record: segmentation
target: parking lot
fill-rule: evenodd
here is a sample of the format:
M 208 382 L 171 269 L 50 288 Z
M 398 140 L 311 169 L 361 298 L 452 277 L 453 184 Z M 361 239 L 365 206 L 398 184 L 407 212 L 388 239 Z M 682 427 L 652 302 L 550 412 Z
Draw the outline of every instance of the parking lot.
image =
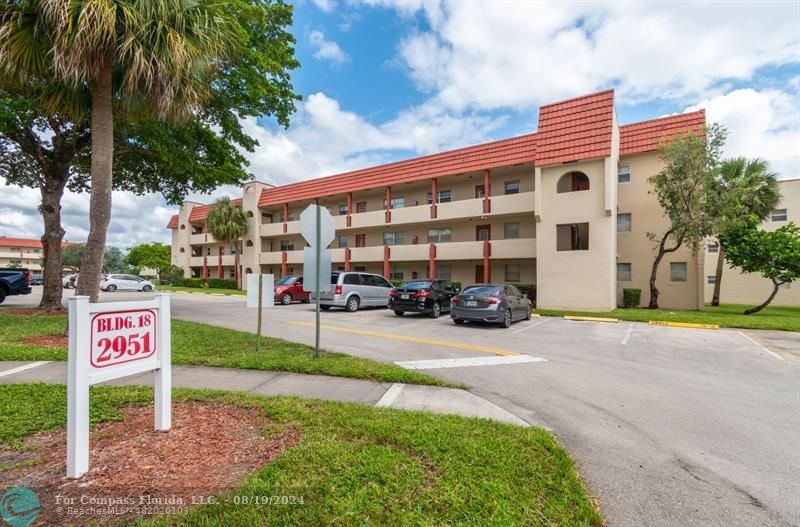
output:
M 467 383 L 474 391 L 527 421 L 553 431 L 573 455 L 592 492 L 598 495 L 610 526 L 711 525 L 774 526 L 800 524 L 798 471 L 800 432 L 800 336 L 792 333 L 745 332 L 733 329 L 707 330 L 661 327 L 625 322 L 614 324 L 538 318 L 514 324 L 510 329 L 478 325 L 455 326 L 446 314 L 436 320 L 415 314 L 398 317 L 386 309 L 370 309 L 351 314 L 337 309 L 321 313 L 323 348 L 422 369 L 451 381 Z M 173 294 L 173 317 L 255 332 L 256 312 L 245 307 L 244 297 L 191 294 Z M 314 306 L 293 303 L 264 312 L 264 334 L 314 344 Z M 150 297 L 145 294 L 103 294 L 103 299 L 124 300 Z M 34 296 L 9 298 L 8 304 L 36 303 Z

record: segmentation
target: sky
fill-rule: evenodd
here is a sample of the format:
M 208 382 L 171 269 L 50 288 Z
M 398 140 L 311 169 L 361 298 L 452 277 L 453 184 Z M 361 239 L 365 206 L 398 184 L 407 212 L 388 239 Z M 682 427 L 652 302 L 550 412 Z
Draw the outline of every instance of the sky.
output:
M 254 153 L 246 153 L 254 179 L 279 185 L 536 131 L 540 105 L 613 87 L 619 123 L 623 124 L 705 108 L 708 122 L 718 122 L 730 129 L 724 155 L 765 158 L 782 179 L 800 178 L 800 2 L 672 2 L 397 0 L 301 0 L 295 3 L 293 32 L 300 67 L 291 74 L 295 90 L 304 97 L 286 130 L 271 119 L 245 119 L 244 128 L 260 142 Z M 157 194 L 141 196 L 115 191 L 108 244 L 123 248 L 153 241 L 170 242 L 167 220 L 177 210 Z M 38 190 L 7 186 L 0 177 L 0 236 L 39 238 L 42 233 Z M 63 200 L 63 220 L 67 241 L 84 241 L 88 233 L 89 195 L 68 193 Z M 240 197 L 240 188 L 222 186 L 210 195 L 190 195 L 188 199 L 208 203 L 221 196 Z

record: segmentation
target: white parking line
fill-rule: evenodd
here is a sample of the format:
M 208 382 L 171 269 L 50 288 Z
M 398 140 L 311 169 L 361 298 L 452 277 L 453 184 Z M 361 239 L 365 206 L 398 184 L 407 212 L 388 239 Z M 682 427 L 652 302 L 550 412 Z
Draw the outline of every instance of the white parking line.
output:
M 741 331 L 737 331 L 740 335 L 744 337 L 756 346 L 762 351 L 768 354 L 781 361 L 785 361 L 785 359 L 776 353 L 768 349 L 764 346 L 758 342 Z
M 395 401 L 402 391 L 406 384 L 400 383 L 394 383 L 384 394 L 378 401 L 375 405 L 377 407 L 389 407 Z
M 547 359 L 522 354 L 511 356 L 479 357 L 474 357 L 450 359 L 436 359 L 404 361 L 396 361 L 395 364 L 404 368 L 412 370 L 421 370 L 447 368 L 499 365 L 525 363 L 547 362 Z
M 514 334 L 516 334 L 527 330 L 531 328 L 542 324 L 550 320 L 552 320 L 552 318 L 544 318 L 540 320 L 524 326 L 511 332 Z
M 0 377 L 8 376 L 23 372 L 43 365 L 48 363 L 51 361 L 38 361 L 7 370 L 0 372 Z
M 631 336 L 633 329 L 633 324 L 629 324 L 629 326 L 626 333 L 624 338 L 622 341 L 622 345 L 626 345 L 628 342 Z

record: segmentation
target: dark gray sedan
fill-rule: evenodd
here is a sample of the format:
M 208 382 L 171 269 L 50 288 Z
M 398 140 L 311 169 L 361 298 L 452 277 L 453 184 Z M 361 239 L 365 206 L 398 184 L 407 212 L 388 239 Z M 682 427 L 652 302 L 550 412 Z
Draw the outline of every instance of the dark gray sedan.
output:
M 451 299 L 451 317 L 456 324 L 462 324 L 467 321 L 496 323 L 507 329 L 515 320 L 527 320 L 531 318 L 532 302 L 513 285 L 491 284 L 478 284 L 466 287 L 456 296 Z

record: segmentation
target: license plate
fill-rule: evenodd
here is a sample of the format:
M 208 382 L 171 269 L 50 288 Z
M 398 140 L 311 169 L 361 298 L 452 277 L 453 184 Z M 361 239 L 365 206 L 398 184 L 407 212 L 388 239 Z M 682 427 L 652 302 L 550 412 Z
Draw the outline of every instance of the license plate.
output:
M 469 301 L 465 301 L 465 306 L 468 307 L 476 307 L 478 306 L 478 302 L 473 300 L 467 300 Z
M 401 299 L 406 300 L 410 299 L 410 295 L 408 294 L 401 294 L 400 297 Z

